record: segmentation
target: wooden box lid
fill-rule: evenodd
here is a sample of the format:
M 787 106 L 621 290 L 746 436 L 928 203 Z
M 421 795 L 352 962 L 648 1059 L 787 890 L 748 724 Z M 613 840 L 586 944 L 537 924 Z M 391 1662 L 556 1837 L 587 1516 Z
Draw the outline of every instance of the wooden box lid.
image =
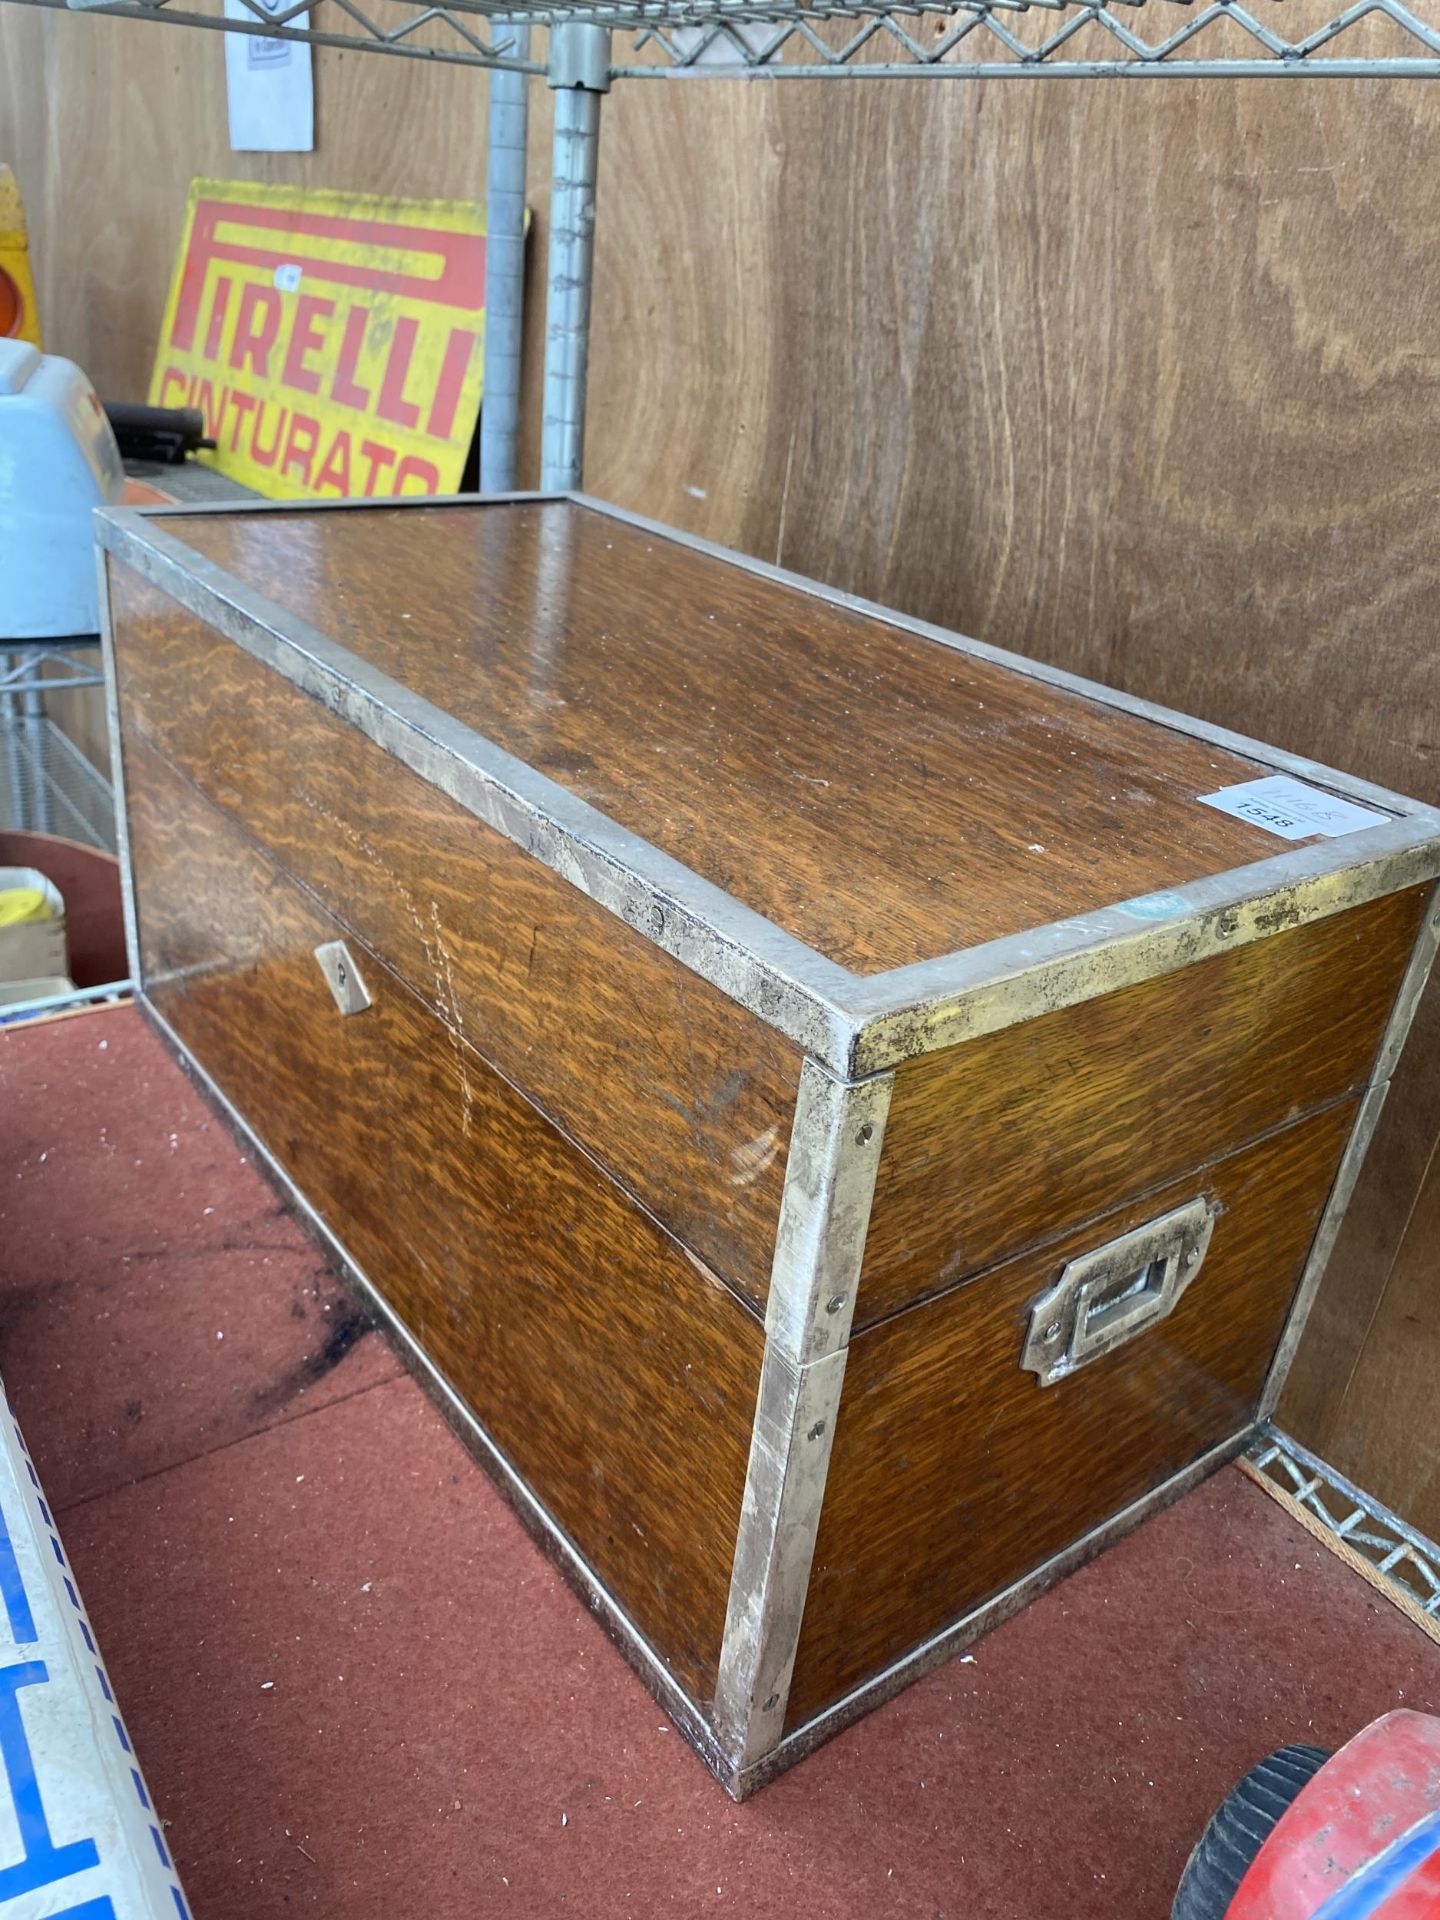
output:
M 281 666 L 387 745 L 453 792 L 456 754 L 483 775 L 487 817 L 739 997 L 756 1001 L 755 971 L 778 977 L 755 1009 L 830 1057 L 779 1005 L 794 992 L 854 1011 L 927 1001 L 968 954 L 970 982 L 1126 932 L 1145 933 L 1382 857 L 1407 856 L 1367 888 L 1371 895 L 1434 873 L 1440 819 L 1410 802 L 1100 687 L 913 622 L 583 499 L 520 498 L 482 503 L 199 510 L 108 516 L 103 543 Z M 1278 766 L 1372 811 L 1375 822 L 1338 838 L 1294 842 L 1208 804 L 1200 797 L 1273 775 Z M 700 963 L 695 929 L 728 949 Z

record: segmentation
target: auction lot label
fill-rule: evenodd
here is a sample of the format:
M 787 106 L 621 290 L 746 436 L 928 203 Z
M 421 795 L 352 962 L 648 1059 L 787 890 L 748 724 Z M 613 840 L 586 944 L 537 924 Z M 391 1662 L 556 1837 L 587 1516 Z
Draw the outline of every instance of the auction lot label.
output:
M 485 210 L 472 203 L 410 200 L 208 180 L 193 181 L 149 394 L 151 404 L 200 409 L 218 449 L 203 459 L 259 493 L 278 498 L 423 495 L 454 491 L 459 484 L 480 404 L 485 292 Z

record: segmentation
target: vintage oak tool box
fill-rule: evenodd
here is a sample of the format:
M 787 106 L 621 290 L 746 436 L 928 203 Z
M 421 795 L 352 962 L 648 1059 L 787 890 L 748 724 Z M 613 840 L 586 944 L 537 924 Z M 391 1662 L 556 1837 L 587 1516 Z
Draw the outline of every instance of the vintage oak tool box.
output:
M 102 514 L 131 885 L 133 970 L 154 1016 L 399 1331 L 455 1418 L 731 1791 L 742 1793 L 969 1639 L 1239 1448 L 1273 1403 L 1384 1095 L 1435 941 L 1440 815 L 1330 771 L 872 607 L 581 498 Z

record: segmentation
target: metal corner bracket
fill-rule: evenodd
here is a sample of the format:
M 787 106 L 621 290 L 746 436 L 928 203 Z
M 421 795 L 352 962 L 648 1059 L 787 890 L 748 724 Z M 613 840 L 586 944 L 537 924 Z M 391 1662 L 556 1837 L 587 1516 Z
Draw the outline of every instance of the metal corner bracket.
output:
M 772 1269 L 764 1355 L 716 1689 L 715 1733 L 737 1774 L 778 1745 L 783 1729 L 839 1408 L 854 1306 L 893 1081 L 889 1073 L 856 1084 L 838 1081 L 810 1058 L 803 1065 Z

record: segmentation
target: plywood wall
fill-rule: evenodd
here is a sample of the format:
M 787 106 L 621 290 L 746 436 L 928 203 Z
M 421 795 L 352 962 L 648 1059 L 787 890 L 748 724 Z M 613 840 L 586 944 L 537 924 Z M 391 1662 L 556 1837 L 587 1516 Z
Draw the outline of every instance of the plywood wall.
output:
M 605 107 L 588 479 L 593 491 L 847 587 L 1440 801 L 1440 488 L 1435 453 L 1440 412 L 1440 90 L 1406 82 L 716 84 L 658 82 L 617 90 Z M 340 53 L 319 56 L 319 152 L 303 161 L 227 154 L 220 45 L 168 29 L 0 7 L 0 154 L 14 159 L 30 199 L 49 334 L 117 395 L 142 392 L 188 178 L 202 171 L 427 194 L 483 195 L 483 85 L 476 75 Z M 1440 1355 L 1440 1174 L 1427 1179 L 1440 1129 L 1440 998 L 1432 996 L 1319 1306 L 1284 1412 L 1300 1434 L 1431 1531 L 1440 1534 L 1440 1428 L 1430 1411 Z M 533 194 L 543 248 L 545 90 L 535 89 Z

